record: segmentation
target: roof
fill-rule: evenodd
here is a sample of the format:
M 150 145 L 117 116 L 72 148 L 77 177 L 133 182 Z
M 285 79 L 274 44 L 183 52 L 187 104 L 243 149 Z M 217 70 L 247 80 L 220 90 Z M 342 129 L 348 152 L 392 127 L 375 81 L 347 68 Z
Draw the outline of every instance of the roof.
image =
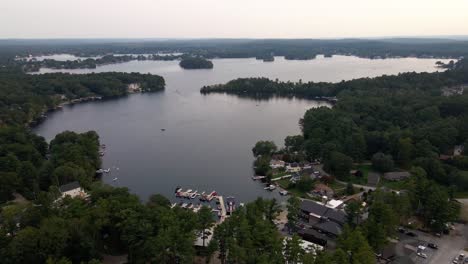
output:
M 314 201 L 304 200 L 303 200 L 301 204 L 301 210 L 307 212 L 308 214 L 312 214 L 317 216 L 318 217 L 324 217 L 329 219 L 340 224 L 344 224 L 346 221 L 346 214 L 342 211 L 333 209 L 321 204 Z
M 330 209 L 330 210 L 327 211 L 324 216 L 333 221 L 338 223 L 343 224 L 346 222 L 346 214 L 342 211 Z
M 323 234 L 318 232 L 318 231 L 311 229 L 300 229 L 298 232 L 299 235 L 302 236 L 312 236 L 318 239 L 326 241 L 328 240 L 328 238 L 327 236 Z
M 319 223 L 315 225 L 314 224 L 314 228 L 318 229 L 324 232 L 332 234 L 336 236 L 338 236 L 342 233 L 342 229 L 340 225 L 334 222 L 330 221 L 326 221 L 324 222 Z
M 330 208 L 336 208 L 343 204 L 343 201 L 339 200 L 332 199 L 328 201 L 327 202 L 326 206 Z
M 66 192 L 74 189 L 81 188 L 81 187 L 78 181 L 76 181 L 60 186 L 59 189 L 61 193 Z
M 329 208 L 328 208 L 325 206 L 316 202 L 307 200 L 303 200 L 301 204 L 301 210 L 304 211 L 305 211 L 310 214 L 311 213 L 319 216 L 323 216 Z
M 392 172 L 384 173 L 384 178 L 388 180 L 402 180 L 400 179 L 408 178 L 410 175 L 410 173 L 406 171 L 401 171 L 403 172 Z

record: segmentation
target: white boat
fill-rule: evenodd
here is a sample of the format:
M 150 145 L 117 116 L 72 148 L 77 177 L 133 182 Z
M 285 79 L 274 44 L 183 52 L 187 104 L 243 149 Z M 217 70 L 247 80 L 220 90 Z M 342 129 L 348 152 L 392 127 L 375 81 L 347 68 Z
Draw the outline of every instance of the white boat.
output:
M 272 191 L 277 188 L 276 187 L 276 186 L 271 184 L 263 189 L 267 190 Z
M 193 203 L 188 203 L 190 204 L 186 207 L 189 209 L 192 209 L 194 207 Z
M 113 181 L 117 181 L 118 180 L 117 176 L 116 178 L 113 178 Z
M 197 190 L 195 191 L 194 192 L 190 194 L 190 199 L 195 199 L 198 195 L 198 191 Z
M 101 170 L 105 173 L 109 173 L 111 169 L 109 168 L 107 169 L 106 169 Z
M 281 196 L 282 195 L 284 196 L 288 195 L 288 191 L 287 190 L 283 190 L 279 192 Z
M 187 203 L 183 203 L 181 206 L 181 208 L 186 208 L 188 204 Z
M 178 203 L 175 203 L 171 204 L 170 208 L 174 208 L 177 204 Z

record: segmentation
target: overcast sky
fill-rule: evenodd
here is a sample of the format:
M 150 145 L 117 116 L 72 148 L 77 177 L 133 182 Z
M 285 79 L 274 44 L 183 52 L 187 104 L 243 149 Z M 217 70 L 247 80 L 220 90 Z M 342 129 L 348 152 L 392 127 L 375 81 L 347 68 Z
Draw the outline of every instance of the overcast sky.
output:
M 454 35 L 468 35 L 468 0 L 0 0 L 0 38 L 208 38 L 324 38 L 347 37 L 413 36 Z

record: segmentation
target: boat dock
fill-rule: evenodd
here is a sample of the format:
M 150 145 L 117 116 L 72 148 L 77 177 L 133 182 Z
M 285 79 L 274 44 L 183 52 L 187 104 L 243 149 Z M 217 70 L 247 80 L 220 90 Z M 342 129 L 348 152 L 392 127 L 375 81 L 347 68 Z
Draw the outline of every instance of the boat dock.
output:
M 221 224 L 225 219 L 227 214 L 226 212 L 226 209 L 223 196 L 219 196 L 217 197 L 221 207 L 221 211 L 220 220 Z
M 292 176 L 292 174 L 288 175 L 286 175 L 279 177 L 271 179 L 272 183 L 274 181 L 277 181 L 283 179 L 291 178 Z

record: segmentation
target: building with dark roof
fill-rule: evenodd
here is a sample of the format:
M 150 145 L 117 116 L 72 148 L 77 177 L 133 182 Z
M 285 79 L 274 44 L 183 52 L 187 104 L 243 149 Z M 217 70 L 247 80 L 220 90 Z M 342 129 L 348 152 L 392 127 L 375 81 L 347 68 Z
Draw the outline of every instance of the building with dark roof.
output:
M 341 225 L 332 221 L 323 221 L 314 225 L 313 228 L 321 233 L 325 234 L 330 237 L 332 238 L 336 238 L 337 237 L 342 233 L 342 229 Z
M 310 242 L 323 246 L 326 246 L 328 242 L 328 237 L 323 234 L 315 230 L 311 229 L 302 229 L 298 231 L 298 235 L 303 239 Z
M 410 173 L 406 171 L 401 171 L 403 172 L 390 172 L 384 173 L 384 176 L 383 176 L 386 180 L 393 181 L 398 181 L 406 179 L 410 177 Z
M 302 216 L 307 219 L 311 222 L 316 222 L 316 220 L 329 220 L 341 225 L 343 225 L 346 221 L 346 215 L 343 211 L 330 208 L 320 203 L 313 201 L 307 200 L 303 200 L 301 204 L 301 208 Z
M 81 188 L 81 187 L 78 181 L 73 181 L 75 182 L 71 182 L 67 184 L 60 186 L 59 189 L 61 193 L 67 192 L 72 190 Z

